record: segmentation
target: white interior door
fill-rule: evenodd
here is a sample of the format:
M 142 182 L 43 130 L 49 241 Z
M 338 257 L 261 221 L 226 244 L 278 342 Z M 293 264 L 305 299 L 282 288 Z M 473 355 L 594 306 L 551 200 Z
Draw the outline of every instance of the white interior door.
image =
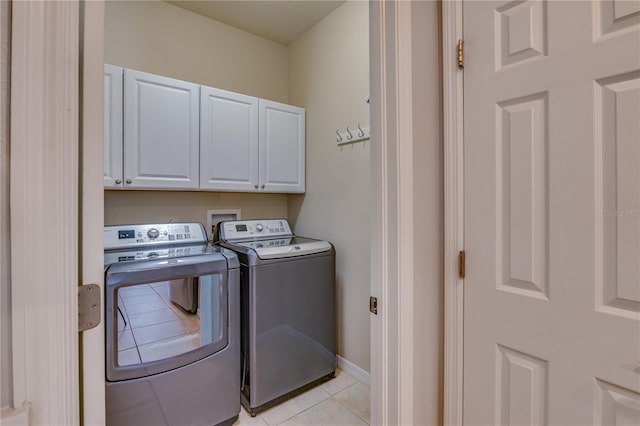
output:
M 576 424 L 640 425 L 640 1 L 534 1 L 464 2 L 465 79 L 465 247 L 467 254 L 464 323 L 464 423 L 485 425 Z

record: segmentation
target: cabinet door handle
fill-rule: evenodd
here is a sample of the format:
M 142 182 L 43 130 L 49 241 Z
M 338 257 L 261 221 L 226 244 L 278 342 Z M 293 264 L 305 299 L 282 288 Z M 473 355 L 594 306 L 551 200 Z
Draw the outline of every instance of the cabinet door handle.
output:
M 130 179 L 126 179 L 126 181 L 124 181 L 128 184 L 131 184 L 132 182 L 132 180 Z
M 262 184 L 261 187 L 261 189 L 264 189 L 265 188 L 265 184 Z
M 120 179 L 116 179 L 115 182 L 115 184 L 119 184 L 118 185 L 122 183 L 122 180 Z
M 254 186 L 255 189 L 258 189 L 259 187 L 256 183 Z

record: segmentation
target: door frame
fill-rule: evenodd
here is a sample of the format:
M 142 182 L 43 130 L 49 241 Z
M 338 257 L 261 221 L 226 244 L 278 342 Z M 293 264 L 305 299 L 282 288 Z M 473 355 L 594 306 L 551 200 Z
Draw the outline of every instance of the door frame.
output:
M 415 277 L 415 264 L 424 253 L 420 248 L 416 249 L 416 234 L 420 219 L 415 212 L 424 200 L 421 194 L 422 184 L 414 166 L 414 155 L 425 142 L 424 136 L 415 132 L 413 116 L 422 111 L 415 103 L 414 85 L 422 75 L 413 75 L 415 67 L 414 59 L 423 52 L 416 42 L 418 28 L 412 25 L 412 2 L 371 0 L 370 5 L 370 52 L 371 180 L 372 184 L 371 215 L 371 295 L 378 299 L 377 315 L 371 315 L 371 424 L 415 424 L 421 414 L 420 399 L 426 396 L 415 391 L 421 384 L 421 378 L 414 377 L 415 367 L 424 348 L 423 343 L 414 337 L 422 325 L 415 323 L 416 311 L 414 297 L 423 283 Z M 431 413 L 434 419 L 441 413 Z M 441 305 L 439 300 L 433 305 Z
M 13 408 L 6 416 L 15 424 L 104 424 L 104 350 L 103 325 L 80 334 L 78 330 L 78 285 L 90 282 L 103 283 L 102 257 L 90 255 L 102 251 L 103 187 L 100 168 L 85 165 L 103 164 L 103 38 L 104 2 L 79 0 L 66 2 L 13 2 L 12 24 L 11 139 L 11 239 L 12 343 L 11 347 Z
M 79 190 L 79 40 L 80 2 L 16 2 L 12 4 L 11 111 L 10 201 L 11 221 L 11 298 L 13 406 L 19 414 L 15 421 L 33 424 L 80 424 L 79 347 L 77 289 L 79 278 Z
M 24 144 L 21 160 L 12 164 L 12 217 L 21 225 L 21 239 L 12 240 L 13 289 L 17 288 L 11 305 L 25 307 L 24 311 L 13 311 L 14 342 L 13 346 L 14 396 L 17 403 L 32 401 L 32 421 L 40 423 L 79 424 L 81 419 L 79 395 L 103 387 L 103 378 L 90 375 L 101 369 L 84 366 L 81 379 L 79 364 L 73 355 L 78 353 L 76 286 L 79 281 L 78 239 L 68 237 L 77 233 L 82 220 L 82 250 L 90 253 L 96 241 L 85 239 L 85 233 L 102 232 L 88 217 L 102 207 L 102 190 L 92 195 L 84 180 L 91 179 L 91 187 L 102 187 L 102 179 L 87 178 L 92 165 L 101 164 L 101 150 L 75 152 L 79 130 L 85 143 L 92 134 L 96 141 L 102 142 L 100 115 L 103 109 L 95 101 L 83 104 L 82 131 L 77 120 L 65 130 L 71 133 L 53 132 L 47 140 L 42 135 L 65 122 L 67 109 L 59 105 L 61 100 L 71 101 L 71 111 L 79 114 L 81 94 L 90 102 L 86 93 L 79 93 L 77 80 L 78 61 L 79 5 L 85 7 L 84 34 L 86 46 L 103 37 L 103 28 L 94 26 L 103 12 L 88 11 L 92 2 L 20 3 L 21 7 L 35 10 L 46 4 L 51 5 L 45 16 L 30 13 L 13 30 L 14 38 L 19 31 L 27 42 L 42 44 L 19 52 L 43 66 L 35 66 L 25 58 L 14 65 L 13 93 L 21 83 L 28 97 L 16 96 L 21 108 L 12 108 L 12 127 L 20 123 L 25 131 L 38 129 L 41 133 L 29 143 L 39 145 L 28 152 Z M 385 302 L 371 321 L 372 377 L 371 424 L 412 424 L 414 413 L 414 352 L 413 201 L 414 189 L 412 160 L 414 140 L 411 131 L 411 73 L 411 2 L 370 1 L 371 80 L 378 83 L 371 86 L 373 211 L 372 218 L 372 293 Z M 445 242 L 445 345 L 445 424 L 459 424 L 449 412 L 461 413 L 462 395 L 460 385 L 450 397 L 451 384 L 461 385 L 461 366 L 450 362 L 451 358 L 461 360 L 462 294 L 459 280 L 455 278 L 457 251 L 448 254 L 462 236 L 458 222 L 445 221 Z M 453 83 L 462 78 L 449 75 L 454 68 L 447 65 L 452 54 L 447 47 L 453 40 L 449 34 L 451 24 L 446 18 L 443 23 L 445 102 L 445 212 L 461 213 L 461 133 L 461 113 L 455 114 L 448 103 Z M 50 275 L 47 280 L 26 281 L 25 276 L 42 268 L 30 268 L 17 262 L 31 255 L 27 241 L 36 241 L 43 252 L 41 267 L 58 259 L 69 263 L 68 268 Z M 70 167 L 59 167 L 55 177 L 37 180 L 31 164 L 34 160 L 63 162 L 82 154 L 83 187 L 78 180 L 78 171 Z M 33 324 L 38 310 L 28 297 L 40 291 L 56 295 L 55 320 Z M 104 411 L 104 399 L 92 392 L 92 401 L 84 400 L 84 424 L 100 424 Z M 101 328 L 83 335 L 84 360 L 88 358 L 87 347 L 99 348 Z M 44 88 L 59 96 L 41 97 L 37 90 L 26 91 L 28 82 L 44 80 L 52 82 Z M 92 69 L 92 75 L 84 75 L 86 90 L 88 79 L 96 83 L 97 56 L 84 56 L 85 71 Z M 93 209 L 83 211 L 78 219 L 78 198 L 80 194 L 95 201 Z M 64 223 L 64 228 L 53 229 L 48 235 L 55 238 L 41 239 L 43 229 L 47 230 L 52 218 Z M 35 113 L 54 112 L 60 116 L 60 120 L 31 120 Z M 52 208 L 43 194 L 61 194 L 64 202 Z M 450 7 L 461 7 L 460 1 L 442 3 L 443 17 L 450 16 Z M 86 256 L 81 259 L 84 279 L 102 283 L 100 275 L 84 276 Z M 48 248 L 59 234 L 65 237 L 63 247 Z M 46 141 L 69 150 L 52 153 Z M 65 61 L 52 61 L 52 52 L 62 52 Z M 61 74 L 70 78 L 61 84 L 51 78 Z M 55 361 L 66 361 L 65 368 L 55 368 Z M 37 365 L 42 374 L 25 369 Z M 453 127 L 455 136 L 451 139 L 451 122 L 460 122 Z M 457 291 L 447 290 L 452 280 Z M 17 287 L 16 282 L 25 282 L 29 287 Z M 50 212 L 45 221 L 39 211 Z M 454 90 L 461 98 L 461 84 Z M 52 293 L 52 282 L 56 283 L 57 293 Z M 462 19 L 454 21 L 460 31 Z M 91 21 L 85 13 L 95 13 Z M 34 393 L 38 387 L 46 393 Z M 99 120 L 87 125 L 85 120 Z M 460 145 L 453 149 L 452 140 Z M 15 135 L 13 141 L 23 140 Z
M 445 267 L 444 282 L 444 403 L 443 416 L 445 425 L 463 425 L 463 371 L 464 279 L 459 276 L 459 252 L 464 250 L 464 150 L 463 69 L 458 66 L 458 40 L 463 40 L 463 0 L 442 1 L 443 90 L 444 170 L 444 224 L 444 263 Z
M 81 234 L 81 284 L 95 283 L 100 286 L 101 295 L 104 295 L 104 264 L 102 255 L 96 256 L 96 252 L 102 254 L 104 249 L 103 237 L 104 217 L 104 174 L 101 166 L 104 162 L 104 0 L 81 1 L 83 5 L 81 19 L 82 43 L 81 47 L 82 63 L 80 88 L 81 96 L 82 120 L 80 124 L 82 153 L 81 162 Z M 102 297 L 101 322 L 94 328 L 81 332 L 80 345 L 81 391 L 80 400 L 81 420 L 83 425 L 104 425 L 106 420 L 105 371 L 105 348 L 104 297 Z

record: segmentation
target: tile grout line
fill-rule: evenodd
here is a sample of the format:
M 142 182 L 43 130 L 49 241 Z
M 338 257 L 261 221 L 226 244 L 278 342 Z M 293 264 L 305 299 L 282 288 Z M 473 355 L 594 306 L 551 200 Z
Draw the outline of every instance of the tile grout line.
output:
M 363 418 L 351 408 L 341 403 L 340 401 L 336 400 L 339 404 L 348 410 L 353 414 L 359 419 L 363 421 L 365 424 L 370 425 L 369 421 Z
M 358 384 L 362 384 L 360 381 L 356 380 L 356 382 L 350 385 L 338 392 L 331 396 L 332 400 L 333 399 L 340 405 L 347 409 L 351 412 L 358 418 L 364 422 L 368 425 L 371 424 L 367 420 L 363 418 L 356 412 L 348 406 L 343 403 L 339 400 L 335 398 L 334 397 L 334 396 L 347 390 L 352 387 L 356 386 Z
M 332 399 L 332 395 L 330 393 L 323 389 L 317 388 L 325 392 L 328 396 L 328 398 L 326 398 L 299 412 L 298 412 L 290 417 L 280 422 L 275 425 L 271 425 L 265 420 L 266 423 L 270 426 L 278 426 L 295 417 L 303 413 L 320 404 L 324 402 L 328 399 Z M 291 400 L 294 399 L 293 397 Z M 297 397 L 301 395 L 296 396 Z

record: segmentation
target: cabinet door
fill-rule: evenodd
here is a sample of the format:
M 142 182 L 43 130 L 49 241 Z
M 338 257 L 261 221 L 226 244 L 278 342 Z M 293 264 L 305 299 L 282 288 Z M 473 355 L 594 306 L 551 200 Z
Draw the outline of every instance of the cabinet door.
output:
M 125 188 L 186 189 L 198 189 L 199 149 L 199 86 L 191 83 L 136 71 L 125 70 L 124 115 L 124 170 Z
M 300 193 L 305 192 L 305 110 L 294 106 L 264 100 L 260 100 L 259 163 L 260 189 L 267 192 Z
M 104 69 L 104 188 L 122 188 L 123 176 L 123 68 L 105 64 Z
M 209 87 L 201 87 L 200 134 L 200 188 L 227 191 L 254 191 L 258 189 L 258 99 L 256 98 Z

